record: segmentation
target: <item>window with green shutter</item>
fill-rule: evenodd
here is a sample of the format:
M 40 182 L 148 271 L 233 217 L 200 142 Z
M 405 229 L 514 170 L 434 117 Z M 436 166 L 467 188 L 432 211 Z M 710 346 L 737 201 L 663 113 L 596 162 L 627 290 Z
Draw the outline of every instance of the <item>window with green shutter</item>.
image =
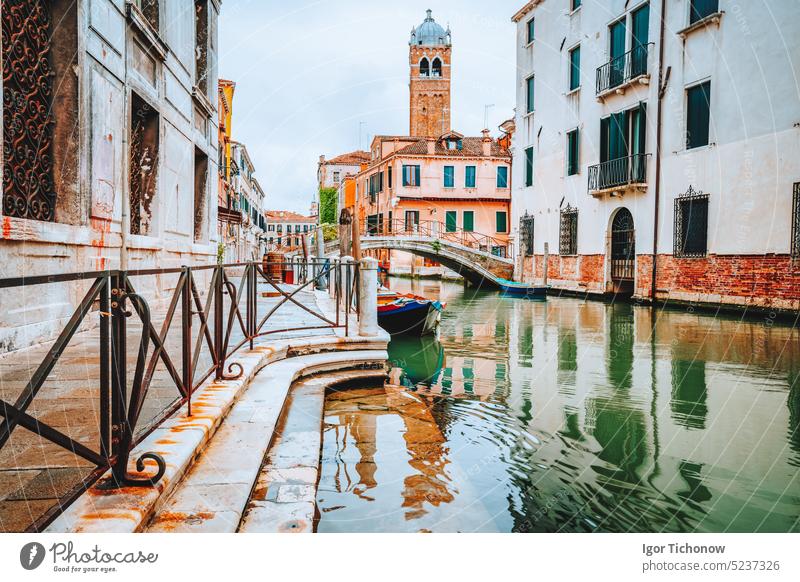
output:
M 571 0 L 571 6 L 572 12 L 581 6 L 581 0 Z
M 580 87 L 580 46 L 578 46 L 569 51 L 569 64 L 570 68 L 569 87 L 570 91 L 574 90 Z
M 534 110 L 534 76 L 530 76 L 526 81 L 526 112 L 531 114 Z
M 476 166 L 466 166 L 465 177 L 465 188 L 476 188 Z
M 528 147 L 525 151 L 525 185 L 528 187 L 533 186 L 533 174 L 534 154 L 533 147 Z
M 414 187 L 420 185 L 420 165 L 403 165 L 403 186 L 409 186 Z
M 718 4 L 719 4 L 718 0 L 690 0 L 690 25 L 714 13 L 718 12 L 719 8 Z
M 534 27 L 534 18 L 531 18 L 527 23 L 527 43 L 530 44 L 534 39 L 535 38 L 534 33 L 535 32 Z
M 469 210 L 469 211 L 464 210 L 462 218 L 463 223 L 463 227 L 462 227 L 465 232 L 474 232 L 474 211 Z
M 567 175 L 576 175 L 579 171 L 579 131 L 577 128 L 567 133 Z
M 686 144 L 687 149 L 705 146 L 709 144 L 710 108 L 710 80 L 699 85 L 692 87 L 687 90 L 687 121 Z
M 496 233 L 507 233 L 507 213 L 504 211 L 496 211 Z
M 451 233 L 457 231 L 457 211 L 446 211 L 446 217 L 445 222 L 446 232 Z
M 508 166 L 497 166 L 497 188 L 502 189 L 508 188 Z
M 444 166 L 444 188 L 454 188 L 454 166 Z

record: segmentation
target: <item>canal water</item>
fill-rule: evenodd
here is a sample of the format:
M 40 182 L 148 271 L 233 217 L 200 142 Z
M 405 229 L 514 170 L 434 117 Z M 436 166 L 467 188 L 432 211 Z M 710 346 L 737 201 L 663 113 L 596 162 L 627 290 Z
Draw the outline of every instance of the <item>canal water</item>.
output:
M 452 283 L 390 279 L 390 287 L 447 301 L 439 339 L 395 339 L 390 343 L 391 381 L 385 387 L 352 389 L 331 393 L 326 400 L 324 438 L 318 500 L 320 511 L 319 531 L 487 531 L 800 532 L 800 330 L 776 321 L 705 315 L 691 309 L 653 310 L 645 306 L 561 298 L 538 301 L 509 298 Z

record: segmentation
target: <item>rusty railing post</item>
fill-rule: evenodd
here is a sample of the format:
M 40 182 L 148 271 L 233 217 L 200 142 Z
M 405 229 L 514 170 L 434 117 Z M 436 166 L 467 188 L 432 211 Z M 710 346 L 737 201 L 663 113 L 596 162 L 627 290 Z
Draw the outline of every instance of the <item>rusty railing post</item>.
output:
M 124 436 L 127 430 L 126 397 L 127 390 L 126 359 L 126 318 L 122 301 L 125 282 L 125 271 L 116 271 L 110 279 L 111 285 L 111 373 L 111 449 L 115 462 L 112 468 L 112 474 L 117 485 L 121 485 L 125 480 L 129 451 L 124 450 Z
M 181 315 L 181 327 L 182 331 L 181 335 L 182 347 L 182 381 L 187 394 L 187 415 L 192 416 L 191 403 L 193 388 L 192 336 L 192 296 L 191 292 L 192 282 L 191 268 L 184 266 L 183 271 L 184 287 L 183 285 L 181 300 L 182 304 Z
M 216 363 L 215 378 L 218 382 L 223 376 L 224 363 L 225 357 L 223 343 L 223 309 L 224 303 L 222 282 L 224 274 L 224 266 L 220 265 L 215 268 L 213 280 L 214 306 L 214 346 L 216 358 Z

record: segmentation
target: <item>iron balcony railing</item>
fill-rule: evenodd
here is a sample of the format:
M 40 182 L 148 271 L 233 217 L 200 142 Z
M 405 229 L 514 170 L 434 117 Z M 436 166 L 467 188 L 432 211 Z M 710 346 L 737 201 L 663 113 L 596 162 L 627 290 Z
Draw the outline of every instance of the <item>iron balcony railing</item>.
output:
M 647 74 L 648 68 L 649 55 L 653 42 L 645 45 L 638 45 L 621 56 L 612 59 L 596 69 L 596 94 L 599 95 L 626 83 L 640 76 Z
M 291 331 L 340 328 L 349 333 L 349 314 L 358 312 L 358 264 L 328 259 L 300 259 L 289 262 L 256 262 L 131 271 L 116 270 L 0 279 L 0 292 L 25 294 L 32 298 L 49 293 L 41 287 L 67 284 L 80 287 L 84 294 L 61 333 L 39 360 L 27 355 L 33 367 L 10 372 L 25 378 L 20 392 L 5 391 L 0 399 L 0 452 L 7 445 L 16 429 L 24 429 L 88 462 L 93 467 L 45 514 L 33 516 L 29 531 L 40 531 L 77 497 L 110 469 L 111 476 L 104 488 L 154 486 L 165 473 L 165 460 L 155 452 L 146 452 L 134 461 L 138 474 L 129 474 L 131 450 L 184 405 L 191 416 L 193 394 L 206 380 L 232 380 L 243 376 L 243 367 L 233 359 L 240 349 L 253 349 L 258 338 Z M 72 435 L 61 424 L 46 422 L 37 408 L 48 401 L 59 384 L 57 365 L 86 357 L 86 378 L 98 378 L 93 414 L 82 431 L 93 436 L 89 439 Z M 330 315 L 302 302 L 297 293 L 307 293 L 316 288 L 327 288 L 335 306 L 335 313 Z M 290 323 L 280 309 L 288 305 L 303 311 L 306 322 Z M 175 285 L 169 296 L 148 300 L 159 282 L 169 281 Z M 16 465 L 0 467 L 2 471 L 22 471 L 27 467 Z M 82 423 L 80 411 L 74 410 L 73 424 Z M 273 299 L 266 303 L 261 294 L 265 289 Z M 0 459 L 16 459 L 13 455 L 0 455 Z M 146 469 L 144 459 L 156 465 Z M 151 304 L 163 306 L 151 311 Z
M 588 187 L 589 191 L 595 191 L 632 184 L 641 184 L 647 182 L 647 164 L 650 154 L 635 154 L 633 155 L 619 158 L 600 163 L 589 167 L 589 180 Z

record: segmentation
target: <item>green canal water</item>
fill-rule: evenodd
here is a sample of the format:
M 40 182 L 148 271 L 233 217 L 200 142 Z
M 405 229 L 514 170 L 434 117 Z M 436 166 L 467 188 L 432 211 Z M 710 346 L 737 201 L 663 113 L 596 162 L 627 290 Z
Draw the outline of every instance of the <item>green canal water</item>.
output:
M 439 340 L 394 339 L 390 345 L 391 381 L 386 387 L 343 390 L 328 395 L 318 502 L 321 513 L 318 531 L 481 531 L 800 532 L 800 330 L 778 322 L 714 316 L 683 310 L 652 311 L 649 307 L 562 298 L 533 301 L 463 288 L 460 284 L 391 279 L 390 287 L 446 300 Z

